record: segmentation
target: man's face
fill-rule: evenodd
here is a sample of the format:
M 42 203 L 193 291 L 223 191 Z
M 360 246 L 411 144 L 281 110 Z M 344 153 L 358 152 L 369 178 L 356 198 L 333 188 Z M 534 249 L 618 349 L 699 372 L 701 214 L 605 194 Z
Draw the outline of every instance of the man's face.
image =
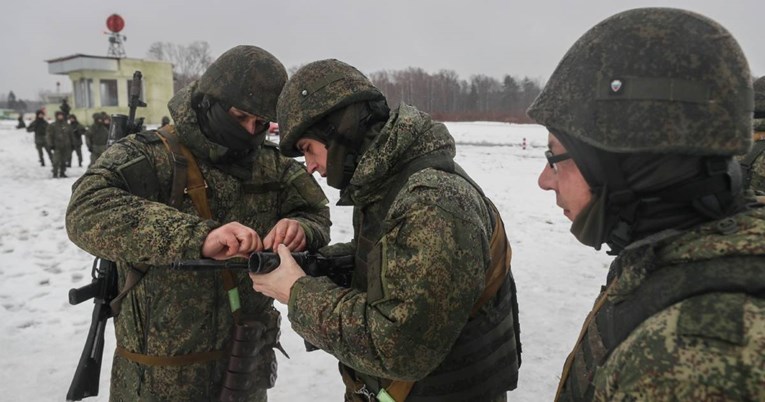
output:
M 56 120 L 62 122 L 60 121 L 64 121 L 64 115 L 62 114 L 56 114 Z
M 310 175 L 317 171 L 322 177 L 326 177 L 327 153 L 328 152 L 325 144 L 315 139 L 305 138 L 301 138 L 296 145 L 299 150 L 303 153 L 306 163 L 306 169 Z
M 554 168 L 550 166 L 550 163 L 546 163 L 538 179 L 538 186 L 544 190 L 551 190 L 555 191 L 556 197 L 556 204 L 563 209 L 564 215 L 573 221 L 590 201 L 592 196 L 589 186 L 576 165 L 573 159 L 570 158 L 554 163 Z M 565 154 L 566 150 L 554 135 L 548 134 L 548 146 L 553 158 Z
M 268 120 L 265 119 L 242 110 L 235 107 L 230 107 L 228 114 L 239 122 L 240 125 L 248 132 L 252 135 L 259 134 L 268 128 L 269 124 Z

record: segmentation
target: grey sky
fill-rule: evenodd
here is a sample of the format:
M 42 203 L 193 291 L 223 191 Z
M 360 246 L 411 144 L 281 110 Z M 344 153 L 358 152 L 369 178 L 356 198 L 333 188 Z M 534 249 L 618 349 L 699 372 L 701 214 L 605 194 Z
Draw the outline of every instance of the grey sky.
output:
M 0 96 L 4 97 L 12 89 L 19 98 L 36 99 L 40 90 L 55 90 L 56 80 L 62 83 L 61 91 L 71 90 L 67 77 L 48 74 L 45 60 L 80 53 L 105 56 L 108 48 L 105 19 L 114 12 L 125 18 L 126 51 L 128 57 L 144 58 L 151 42 L 162 41 L 185 45 L 197 40 L 209 42 L 214 57 L 236 44 L 255 44 L 272 52 L 288 67 L 330 57 L 345 61 L 368 73 L 385 69 L 400 69 L 412 66 L 435 72 L 441 69 L 453 69 L 465 80 L 476 73 L 498 78 L 507 73 L 519 77 L 528 76 L 545 82 L 569 46 L 592 25 L 617 12 L 636 7 L 665 6 L 689 9 L 716 20 L 732 32 L 746 53 L 754 76 L 765 75 L 765 46 L 758 42 L 765 34 L 765 0 L 674 0 L 670 1 L 618 0 L 480 0 L 460 1 L 438 0 L 325 0 L 321 1 L 299 0 L 226 0 L 218 2 L 143 0 L 30 0 L 9 2 L 3 6 L 3 38 L 0 42 Z

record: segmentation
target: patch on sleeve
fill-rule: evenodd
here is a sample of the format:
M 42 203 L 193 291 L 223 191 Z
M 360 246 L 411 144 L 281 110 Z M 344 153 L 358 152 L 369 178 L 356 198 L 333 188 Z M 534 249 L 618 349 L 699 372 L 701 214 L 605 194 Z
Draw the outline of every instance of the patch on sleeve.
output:
M 699 337 L 716 339 L 736 345 L 744 345 L 744 306 L 747 296 L 740 293 L 714 293 L 694 297 L 686 300 L 682 303 L 678 320 L 678 335 Z
M 122 177 L 130 193 L 150 200 L 157 200 L 159 195 L 160 187 L 156 174 L 148 159 L 144 156 L 140 156 L 118 167 L 117 170 Z

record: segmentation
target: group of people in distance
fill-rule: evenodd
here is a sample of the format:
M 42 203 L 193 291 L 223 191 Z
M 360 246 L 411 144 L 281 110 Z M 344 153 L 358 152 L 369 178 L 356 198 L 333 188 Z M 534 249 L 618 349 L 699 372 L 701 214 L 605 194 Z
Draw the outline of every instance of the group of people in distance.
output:
M 306 64 L 289 77 L 280 60 L 262 48 L 242 45 L 224 52 L 199 79 L 176 93 L 167 105 L 174 124 L 132 135 L 110 146 L 74 185 L 65 220 L 70 240 L 91 254 L 117 262 L 123 297 L 114 321 L 117 344 L 111 376 L 110 400 L 186 400 L 265 401 L 275 383 L 280 317 L 272 301 L 286 304 L 292 331 L 338 359 L 347 401 L 512 401 L 522 367 L 522 336 L 516 285 L 510 267 L 511 251 L 502 216 L 477 183 L 455 161 L 455 143 L 446 126 L 409 104 L 390 108 L 383 94 L 355 67 L 331 58 Z M 606 244 L 614 258 L 600 293 L 562 370 L 555 401 L 765 401 L 765 207 L 748 186 L 760 182 L 756 158 L 741 157 L 752 149 L 754 109 L 765 114 L 765 95 L 755 95 L 747 59 L 731 34 L 718 23 L 693 12 L 668 8 L 640 8 L 617 13 L 594 26 L 572 45 L 527 113 L 550 133 L 538 185 L 554 194 L 578 241 L 597 250 Z M 252 252 L 276 251 L 282 263 L 269 274 L 181 271 L 167 267 L 178 260 L 247 258 Z M 307 275 L 289 252 L 306 250 L 328 257 L 352 256 L 350 285 Z M 341 193 L 338 205 L 353 206 L 353 241 L 328 245 L 330 219 L 327 199 L 312 175 L 316 171 Z M 280 144 L 264 140 L 271 121 L 279 123 Z

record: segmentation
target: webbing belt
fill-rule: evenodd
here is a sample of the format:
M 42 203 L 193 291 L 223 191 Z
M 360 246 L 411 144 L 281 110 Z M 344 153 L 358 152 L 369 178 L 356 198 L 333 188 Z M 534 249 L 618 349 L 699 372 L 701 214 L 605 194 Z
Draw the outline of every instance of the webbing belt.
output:
M 199 363 L 203 363 L 218 360 L 223 357 L 223 352 L 219 351 L 199 352 L 175 356 L 162 356 L 148 355 L 131 352 L 121 346 L 117 346 L 115 352 L 119 356 L 140 364 L 151 366 L 184 366 Z

